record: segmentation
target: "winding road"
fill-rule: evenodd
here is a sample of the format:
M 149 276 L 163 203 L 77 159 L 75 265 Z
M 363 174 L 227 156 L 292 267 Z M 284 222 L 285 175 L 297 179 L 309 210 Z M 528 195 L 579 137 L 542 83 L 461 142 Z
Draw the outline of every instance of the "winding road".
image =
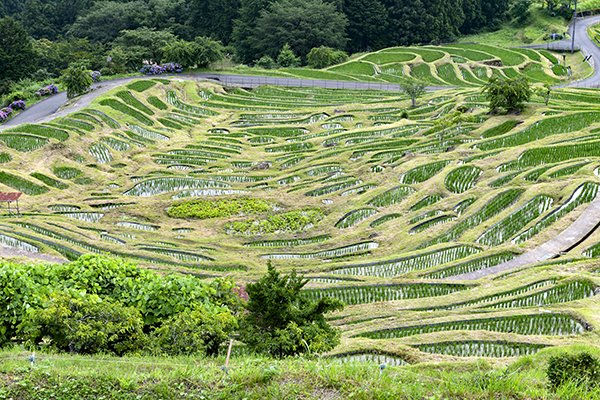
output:
M 362 90 L 401 91 L 400 85 L 396 84 L 369 82 L 321 80 L 243 75 L 211 73 L 200 73 L 196 74 L 181 74 L 166 77 L 175 79 L 205 81 L 210 81 L 228 86 L 252 88 L 266 85 L 288 87 L 316 87 L 330 89 Z M 69 102 L 67 98 L 66 93 L 62 92 L 47 99 L 35 104 L 2 125 L 0 125 L 0 131 L 26 123 L 43 123 L 77 111 L 86 107 L 95 99 L 102 94 L 114 88 L 134 80 L 156 78 L 152 76 L 134 76 L 94 84 L 90 92 Z M 450 89 L 446 86 L 429 86 L 426 90 L 433 91 Z
M 597 197 L 568 228 L 547 242 L 511 260 L 493 267 L 449 278 L 454 281 L 474 280 L 539 263 L 557 257 L 575 247 L 596 230 L 600 224 L 600 196 Z M 315 87 L 336 89 L 401 91 L 399 85 L 394 84 L 322 80 L 206 73 L 177 75 L 177 79 L 208 80 L 230 86 L 246 87 L 250 88 L 265 85 L 292 87 Z M 141 77 L 132 77 L 103 82 L 94 85 L 92 91 L 70 102 L 65 93 L 60 93 L 32 106 L 6 123 L 0 126 L 0 131 L 25 123 L 37 123 L 46 122 L 79 110 L 89 105 L 95 98 L 116 87 Z M 587 56 L 591 56 L 590 63 L 594 69 L 593 75 L 585 79 L 557 87 L 577 87 L 600 88 L 600 49 L 587 34 L 587 27 L 600 23 L 600 15 L 577 19 L 575 31 L 575 45 Z M 554 48 L 570 48 L 571 40 L 552 43 Z M 8 255 L 9 249 L 0 247 L 0 257 Z M 429 87 L 428 91 L 448 89 L 448 87 Z M 529 47 L 545 48 L 546 45 Z M 18 256 L 25 256 L 24 252 L 19 252 Z M 32 253 L 32 257 L 41 257 Z

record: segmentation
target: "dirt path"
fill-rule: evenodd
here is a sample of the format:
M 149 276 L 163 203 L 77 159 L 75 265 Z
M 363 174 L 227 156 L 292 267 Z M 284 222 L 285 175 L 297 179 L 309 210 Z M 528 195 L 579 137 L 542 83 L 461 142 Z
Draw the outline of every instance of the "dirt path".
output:
M 25 258 L 37 260 L 52 263 L 64 263 L 67 261 L 65 259 L 47 254 L 30 252 L 0 245 L 0 259 L 15 258 Z
M 539 246 L 513 259 L 493 267 L 448 278 L 448 280 L 473 280 L 500 273 L 549 260 L 557 257 L 575 247 L 593 233 L 600 224 L 600 195 L 583 212 L 579 218 L 566 229 L 553 238 Z

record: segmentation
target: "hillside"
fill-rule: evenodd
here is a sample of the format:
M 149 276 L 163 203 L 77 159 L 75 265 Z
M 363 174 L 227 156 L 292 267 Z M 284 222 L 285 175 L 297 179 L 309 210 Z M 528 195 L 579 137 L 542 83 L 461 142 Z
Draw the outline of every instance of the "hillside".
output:
M 392 92 L 263 87 L 253 90 L 226 88 L 207 82 L 151 79 L 132 82 L 97 98 L 90 107 L 44 125 L 22 125 L 1 133 L 3 167 L 0 179 L 5 189 L 25 192 L 22 218 L 2 217 L 0 237 L 5 246 L 72 259 L 89 252 L 109 252 L 159 270 L 190 273 L 205 277 L 230 276 L 243 283 L 262 275 L 268 259 L 284 270 L 295 268 L 311 278 L 309 297 L 336 296 L 349 306 L 330 319 L 343 330 L 343 341 L 334 354 L 369 359 L 375 352 L 383 353 L 388 364 L 459 360 L 463 357 L 511 357 L 532 354 L 545 347 L 577 343 L 597 343 L 599 270 L 597 264 L 599 233 L 595 233 L 556 261 L 499 276 L 490 275 L 474 282 L 466 275 L 502 263 L 547 241 L 574 221 L 598 195 L 597 171 L 600 146 L 595 134 L 600 125 L 595 92 L 581 89 L 555 90 L 548 107 L 537 97 L 523 115 L 490 116 L 478 88 L 451 89 L 429 93 L 414 110 L 405 96 Z

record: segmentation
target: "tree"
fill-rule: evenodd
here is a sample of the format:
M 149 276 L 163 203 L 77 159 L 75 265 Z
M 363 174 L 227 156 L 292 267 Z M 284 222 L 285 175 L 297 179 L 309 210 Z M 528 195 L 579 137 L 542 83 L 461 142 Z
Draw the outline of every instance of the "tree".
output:
M 81 64 L 71 64 L 64 72 L 60 79 L 65 86 L 67 91 L 67 97 L 72 98 L 85 93 L 89 90 L 93 82 L 92 83 L 91 71 Z
M 457 37 L 460 33 L 459 29 L 464 22 L 465 18 L 462 9 L 462 0 L 415 0 L 410 2 L 403 0 L 381 0 L 388 11 L 388 21 L 386 45 L 406 45 L 418 43 L 438 43 L 444 41 L 449 41 Z
M 500 109 L 504 109 L 508 112 L 518 112 L 523 110 L 524 104 L 530 100 L 532 92 L 529 82 L 525 77 L 512 78 L 504 79 L 496 77 L 492 77 L 484 87 L 482 91 L 489 103 L 490 112 L 495 113 Z
M 173 41 L 165 45 L 162 49 L 162 57 L 164 61 L 172 62 L 176 62 L 185 67 L 191 67 L 196 66 L 201 68 L 205 68 L 222 59 L 223 55 L 224 49 L 221 43 L 206 37 L 197 37 L 194 42 L 189 42 L 181 40 Z
M 348 54 L 343 51 L 324 46 L 314 48 L 307 54 L 307 64 L 312 68 L 320 69 L 326 67 L 344 62 L 348 59 Z
M 300 65 L 300 58 L 295 55 L 293 51 L 287 42 L 281 49 L 277 57 L 277 64 L 281 67 L 285 68 L 290 67 L 296 67 Z
M 233 21 L 237 18 L 240 5 L 240 0 L 191 0 L 189 5 L 190 9 L 190 14 L 189 23 L 194 27 L 196 35 L 207 36 L 225 43 L 230 41 L 233 29 Z
M 148 4 L 139 0 L 138 1 L 126 2 L 110 1 L 96 2 L 94 8 L 83 15 L 80 15 L 71 27 L 69 33 L 75 36 L 86 38 L 94 42 L 109 43 L 118 37 L 120 32 L 124 30 L 134 30 L 143 26 L 145 21 L 150 17 L 150 12 L 148 8 Z
M 349 51 L 355 52 L 381 48 L 386 46 L 384 46 L 388 21 L 388 14 L 387 10 L 380 0 L 343 0 L 343 11 L 348 20 L 348 27 Z
M 401 82 L 400 86 L 403 92 L 408 95 L 411 99 L 413 109 L 417 104 L 417 99 L 422 96 L 426 93 L 426 85 L 419 81 L 412 79 L 408 79 Z
M 0 18 L 0 84 L 6 84 L 10 81 L 17 81 L 31 74 L 35 70 L 36 57 L 31 40 L 25 29 L 21 24 L 10 17 Z
M 69 64 L 75 62 L 83 64 L 88 68 L 96 70 L 101 68 L 105 65 L 106 59 L 105 47 L 90 43 L 87 39 L 75 38 L 71 38 L 55 41 L 51 41 L 47 39 L 40 39 L 33 42 L 34 49 L 38 55 L 38 69 L 45 69 L 51 74 L 58 77 L 64 69 L 68 68 Z
M 249 63 L 263 55 L 256 47 L 253 37 L 253 33 L 256 27 L 256 23 L 262 12 L 271 4 L 273 0 L 240 0 L 240 6 L 238 12 L 238 18 L 233 21 L 233 25 L 231 43 L 236 50 L 236 56 L 242 63 Z M 270 54 L 271 58 L 275 57 L 275 54 Z M 281 43 L 277 48 L 278 50 L 281 46 Z
M 539 87 L 535 89 L 536 94 L 543 98 L 544 102 L 545 105 L 548 106 L 551 97 L 552 91 L 552 86 L 549 84 L 544 84 L 543 87 Z
M 57 26 L 52 23 L 51 18 L 53 11 L 51 4 L 45 4 L 38 0 L 26 0 L 24 3 L 23 10 L 19 16 L 20 20 L 23 21 L 29 33 L 34 37 L 38 38 L 42 37 L 49 38 L 55 38 L 57 34 Z
M 255 283 L 248 284 L 246 289 L 249 299 L 246 308 L 247 312 L 241 322 L 241 340 L 255 351 L 280 357 L 306 353 L 318 353 L 330 350 L 339 343 L 339 332 L 333 328 L 325 321 L 324 314 L 331 311 L 340 310 L 343 306 L 340 301 L 332 298 L 326 297 L 316 301 L 310 300 L 303 296 L 301 291 L 308 281 L 294 272 L 283 277 L 273 266 L 269 264 L 267 274 Z
M 270 5 L 269 9 L 262 12 L 256 23 L 256 27 L 250 34 L 250 44 L 258 53 L 253 55 L 252 60 L 264 55 L 275 57 L 281 48 L 287 43 L 296 55 L 304 59 L 310 50 L 315 47 L 324 46 L 336 48 L 345 48 L 347 40 L 345 34 L 347 23 L 345 16 L 337 10 L 334 4 L 326 3 L 321 0 L 280 0 Z
M 173 62 L 181 64 L 185 68 L 195 65 L 196 60 L 195 47 L 193 43 L 187 41 L 181 40 L 175 40 L 168 43 L 161 49 L 163 59 L 169 62 Z
M 163 48 L 168 44 L 177 40 L 177 37 L 169 31 L 159 31 L 144 27 L 133 30 L 125 30 L 121 32 L 119 36 L 114 42 L 114 47 L 121 47 L 128 57 L 127 64 L 131 70 L 138 70 L 146 60 L 157 63 L 163 62 L 162 58 Z
M 511 18 L 515 19 L 520 23 L 524 23 L 529 19 L 530 15 L 530 8 L 532 4 L 532 0 L 515 0 L 511 6 L 509 11 Z
M 195 38 L 194 42 L 196 67 L 205 68 L 210 66 L 210 65 L 223 59 L 225 50 L 223 46 L 220 42 L 213 40 L 207 37 L 202 37 L 200 36 Z
M 255 66 L 259 68 L 266 69 L 272 69 L 276 68 L 276 64 L 274 60 L 270 57 L 265 55 L 255 62 Z

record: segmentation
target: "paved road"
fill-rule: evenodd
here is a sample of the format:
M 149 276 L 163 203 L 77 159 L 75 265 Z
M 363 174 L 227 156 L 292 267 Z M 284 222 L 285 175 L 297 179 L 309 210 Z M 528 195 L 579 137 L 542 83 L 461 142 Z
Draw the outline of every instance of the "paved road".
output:
M 576 44 L 581 50 L 584 55 L 591 56 L 590 62 L 594 70 L 594 74 L 589 78 L 563 86 L 564 87 L 600 87 L 600 49 L 596 44 L 589 36 L 587 32 L 588 27 L 600 23 L 600 16 L 593 16 L 591 17 L 581 18 L 577 19 L 575 31 L 575 40 Z M 573 27 L 571 26 L 569 31 L 573 32 Z
M 587 29 L 591 26 L 600 23 L 600 16 L 589 16 L 591 17 L 578 18 L 575 25 L 575 48 L 580 50 L 586 56 L 591 56 L 590 63 L 594 69 L 593 75 L 583 80 L 557 86 L 557 88 L 575 87 L 596 88 L 600 87 L 600 61 L 600 49 L 594 41 L 588 36 Z M 572 42 L 570 38 L 565 40 L 554 42 L 547 44 L 541 45 L 525 46 L 528 48 L 544 48 L 562 51 L 571 49 Z M 573 33 L 573 25 L 569 25 L 569 33 Z
M 330 89 L 365 90 L 400 91 L 400 86 L 395 84 L 349 81 L 317 80 L 307 79 L 221 74 L 211 73 L 203 73 L 199 74 L 186 74 L 167 76 L 174 79 L 197 80 L 205 80 L 215 82 L 230 86 L 253 88 L 266 85 L 289 87 L 316 87 Z M 76 99 L 69 103 L 65 93 L 59 93 L 30 107 L 7 122 L 0 126 L 0 131 L 26 123 L 40 123 L 49 121 L 87 107 L 92 101 L 100 95 L 116 87 L 137 79 L 149 79 L 153 77 L 137 76 L 98 83 L 92 86 L 92 91 Z M 446 86 L 431 86 L 426 89 L 432 91 L 442 90 L 451 88 Z

